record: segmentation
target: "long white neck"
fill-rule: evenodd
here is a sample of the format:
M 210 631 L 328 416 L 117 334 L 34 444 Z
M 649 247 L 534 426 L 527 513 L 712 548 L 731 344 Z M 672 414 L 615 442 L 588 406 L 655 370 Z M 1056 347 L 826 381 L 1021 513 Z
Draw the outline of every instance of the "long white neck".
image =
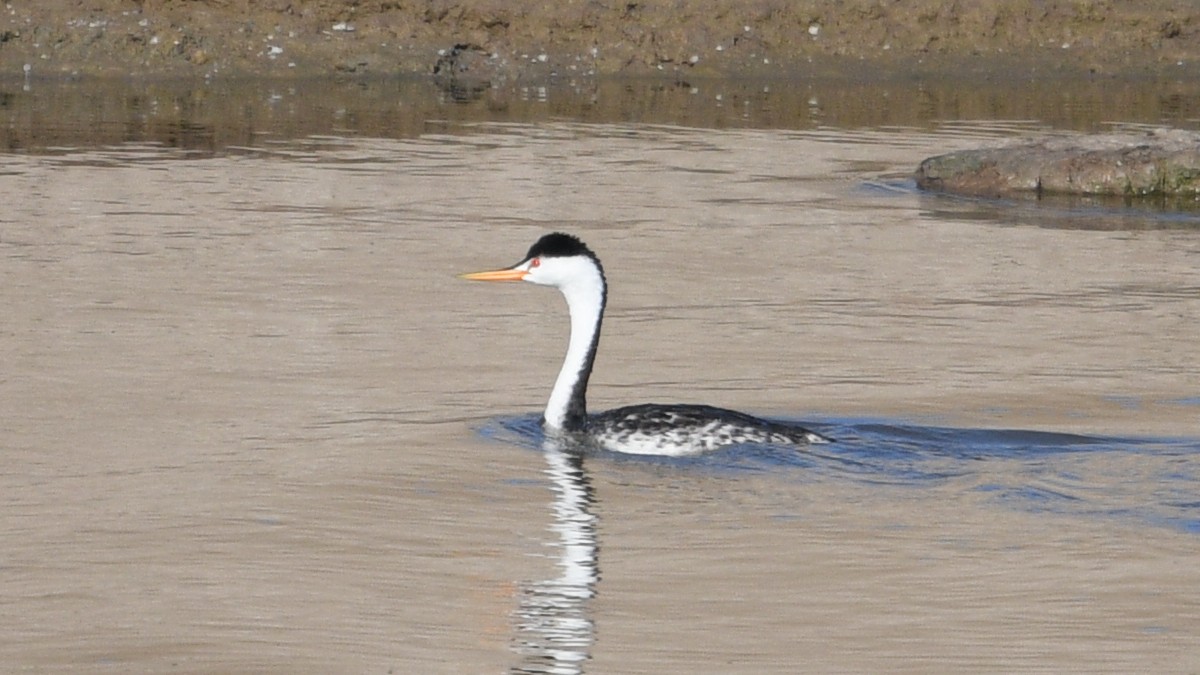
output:
M 568 349 L 545 410 L 544 425 L 554 430 L 582 431 L 586 426 L 586 390 L 598 343 L 606 296 L 605 280 L 601 269 L 590 261 L 579 260 L 580 268 L 571 276 L 570 281 L 559 286 L 568 304 L 571 326 Z

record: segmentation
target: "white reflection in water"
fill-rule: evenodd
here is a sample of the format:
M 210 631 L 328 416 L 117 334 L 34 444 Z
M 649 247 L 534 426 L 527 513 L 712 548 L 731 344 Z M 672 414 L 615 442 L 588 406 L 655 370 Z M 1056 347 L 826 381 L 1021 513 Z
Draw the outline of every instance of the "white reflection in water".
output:
M 549 673 L 565 675 L 582 672 L 583 663 L 589 659 L 594 638 L 594 624 L 589 607 L 599 576 L 596 531 L 597 518 L 591 511 L 593 491 L 583 465 L 582 455 L 563 448 L 557 441 L 547 438 L 542 446 L 555 497 L 553 504 L 554 520 L 549 529 L 559 537 L 552 545 L 559 549 L 559 577 L 525 584 L 520 589 L 519 606 L 516 612 L 516 632 L 514 648 L 522 657 L 521 663 L 512 669 L 512 673 Z

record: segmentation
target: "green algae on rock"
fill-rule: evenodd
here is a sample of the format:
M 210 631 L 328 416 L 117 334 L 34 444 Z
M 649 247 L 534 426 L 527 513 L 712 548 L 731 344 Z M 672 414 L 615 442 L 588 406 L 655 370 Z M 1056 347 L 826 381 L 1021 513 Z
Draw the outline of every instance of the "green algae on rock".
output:
M 1200 133 L 1164 129 L 1142 134 L 1125 133 L 1079 136 L 1058 136 L 999 147 L 967 150 L 931 157 L 921 163 L 915 173 L 919 189 L 977 196 L 1006 196 L 1024 194 L 1068 194 L 1134 197 L 1153 196 L 1200 197 Z

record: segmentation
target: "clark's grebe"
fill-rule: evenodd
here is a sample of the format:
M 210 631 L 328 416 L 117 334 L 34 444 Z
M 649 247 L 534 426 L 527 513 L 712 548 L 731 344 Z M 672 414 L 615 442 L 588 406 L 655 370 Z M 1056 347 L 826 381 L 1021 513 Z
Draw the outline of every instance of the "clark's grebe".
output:
M 568 350 L 541 420 L 545 430 L 612 451 L 637 454 L 684 455 L 700 453 L 728 445 L 746 443 L 800 445 L 829 442 L 827 438 L 803 428 L 762 419 L 738 412 L 704 405 L 682 404 L 644 404 L 619 408 L 588 416 L 585 401 L 587 386 L 595 358 L 606 301 L 606 281 L 600 261 L 586 245 L 574 236 L 555 232 L 538 239 L 521 262 L 506 269 L 461 275 L 464 279 L 484 281 L 524 281 L 558 288 L 567 300 L 571 324 Z

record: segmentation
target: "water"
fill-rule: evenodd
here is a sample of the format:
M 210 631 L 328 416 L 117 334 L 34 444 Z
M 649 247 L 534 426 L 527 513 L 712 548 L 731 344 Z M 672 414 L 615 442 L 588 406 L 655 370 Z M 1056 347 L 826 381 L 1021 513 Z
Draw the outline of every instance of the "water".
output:
M 0 664 L 29 671 L 342 672 L 1194 672 L 1200 651 L 1195 340 L 1200 243 L 1193 218 L 1144 209 L 1095 220 L 1088 205 L 1010 205 L 916 194 L 907 176 L 923 157 L 1000 139 L 1131 123 L 1194 124 L 1194 111 L 1152 88 L 1110 85 L 1112 108 L 1093 86 L 972 91 L 882 84 L 733 87 L 600 89 L 563 103 L 552 90 L 457 104 L 399 83 L 374 83 L 313 99 L 304 84 L 239 89 L 241 108 L 199 86 L 132 93 L 123 89 L 9 91 L 8 154 L 0 155 L 0 304 L 0 407 L 2 418 Z M 608 319 L 588 402 L 597 409 L 645 401 L 701 402 L 811 423 L 840 441 L 807 454 L 743 447 L 701 458 L 572 457 L 543 444 L 535 422 L 566 344 L 565 307 L 548 289 L 463 284 L 455 274 L 512 263 L 549 228 L 579 233 L 603 258 L 611 282 Z M 1076 119 L 1059 120 L 1061 96 L 1074 96 Z
M 590 462 L 638 462 L 672 471 L 708 475 L 735 475 L 746 472 L 768 474 L 780 480 L 799 483 L 849 481 L 871 486 L 891 486 L 981 493 L 998 504 L 1035 513 L 1049 513 L 1118 519 L 1128 524 L 1175 528 L 1185 532 L 1200 533 L 1200 501 L 1195 500 L 1195 489 L 1200 477 L 1200 442 L 1192 438 L 1120 438 L 1016 429 L 983 429 L 930 426 L 894 420 L 852 418 L 802 422 L 805 427 L 836 438 L 834 445 L 804 448 L 747 445 L 691 457 L 641 457 L 599 451 L 588 458 Z M 480 429 L 485 437 L 539 449 L 545 442 L 537 414 L 494 420 Z
M 659 458 L 598 452 L 584 456 L 566 452 L 541 435 L 536 415 L 494 419 L 481 429 L 486 437 L 543 451 L 551 489 L 559 576 L 520 585 L 514 643 L 523 660 L 512 673 L 581 673 L 599 642 L 594 598 L 612 585 L 601 580 L 608 552 L 604 512 L 615 510 L 593 487 L 603 479 L 627 495 L 647 492 L 672 499 L 653 504 L 638 522 L 685 518 L 711 537 L 670 536 L 710 547 L 702 559 L 729 574 L 749 574 L 764 566 L 773 572 L 763 580 L 720 577 L 722 585 L 687 584 L 682 598 L 678 588 L 644 587 L 619 602 L 635 604 L 648 593 L 669 607 L 691 603 L 712 604 L 712 596 L 753 581 L 760 596 L 750 610 L 797 613 L 795 606 L 779 607 L 779 592 L 802 607 L 793 625 L 769 614 L 729 627 L 724 612 L 685 616 L 679 629 L 690 632 L 703 617 L 718 624 L 704 633 L 737 633 L 740 668 L 783 666 L 764 657 L 772 648 L 746 649 L 763 621 L 774 628 L 768 639 L 811 643 L 820 630 L 796 630 L 812 612 L 812 597 L 798 591 L 813 583 L 767 561 L 780 549 L 711 548 L 713 540 L 757 539 L 744 531 L 747 510 L 757 532 L 770 530 L 775 545 L 820 532 L 834 516 L 813 502 L 812 490 L 836 486 L 839 497 L 872 510 L 881 499 L 900 511 L 878 514 L 866 555 L 882 544 L 893 552 L 879 573 L 889 581 L 863 597 L 818 587 L 817 598 L 830 594 L 849 605 L 879 606 L 878 595 L 910 591 L 889 586 L 896 575 L 924 590 L 869 618 L 833 613 L 838 621 L 864 624 L 834 661 L 883 668 L 888 657 L 858 653 L 854 640 L 896 648 L 891 632 L 902 626 L 923 649 L 956 645 L 966 651 L 907 656 L 904 671 L 931 664 L 951 670 L 1014 667 L 1053 670 L 1124 669 L 1113 664 L 1146 656 L 1120 642 L 1150 635 L 1179 637 L 1185 663 L 1190 663 L 1192 609 L 1177 607 L 1100 620 L 1121 624 L 1116 642 L 1098 641 L 1096 654 L 1078 651 L 1079 623 L 1092 623 L 1122 599 L 1099 600 L 1110 580 L 1136 596 L 1158 596 L 1159 573 L 1145 551 L 1083 533 L 1099 524 L 1173 529 L 1195 536 L 1200 506 L 1194 499 L 1200 446 L 1195 440 L 1101 438 L 1041 431 L 964 429 L 903 424 L 882 420 L 826 420 L 815 428 L 839 437 L 835 444 L 806 449 L 743 446 L 688 458 Z M 1033 518 L 1042 526 L 1008 532 L 1033 538 L 1000 546 L 981 523 L 970 523 L 969 531 L 946 537 L 955 524 L 938 522 L 939 539 L 919 541 L 914 552 L 910 537 L 928 527 L 923 517 L 943 515 L 938 509 L 917 515 L 905 512 L 918 502 L 924 510 L 932 493 L 957 505 L 978 504 L 1009 528 Z M 678 552 L 659 549 L 650 575 L 659 580 L 680 576 Z M 653 658 L 681 647 L 654 643 L 653 655 L 635 655 L 647 671 L 657 667 Z M 973 613 L 1007 612 L 1018 627 L 983 619 Z M 1065 561 L 1043 549 L 1061 546 L 1072 552 Z M 648 629 L 670 639 L 676 632 L 652 623 Z M 940 623 L 950 620 L 977 622 L 974 629 Z M 829 541 L 807 546 L 829 556 Z M 825 561 L 792 560 L 798 570 Z M 1059 533 L 1043 541 L 1044 526 Z M 845 564 L 874 567 L 855 558 Z M 665 543 L 639 542 L 651 550 Z M 1099 557 L 1075 558 L 1083 550 Z

